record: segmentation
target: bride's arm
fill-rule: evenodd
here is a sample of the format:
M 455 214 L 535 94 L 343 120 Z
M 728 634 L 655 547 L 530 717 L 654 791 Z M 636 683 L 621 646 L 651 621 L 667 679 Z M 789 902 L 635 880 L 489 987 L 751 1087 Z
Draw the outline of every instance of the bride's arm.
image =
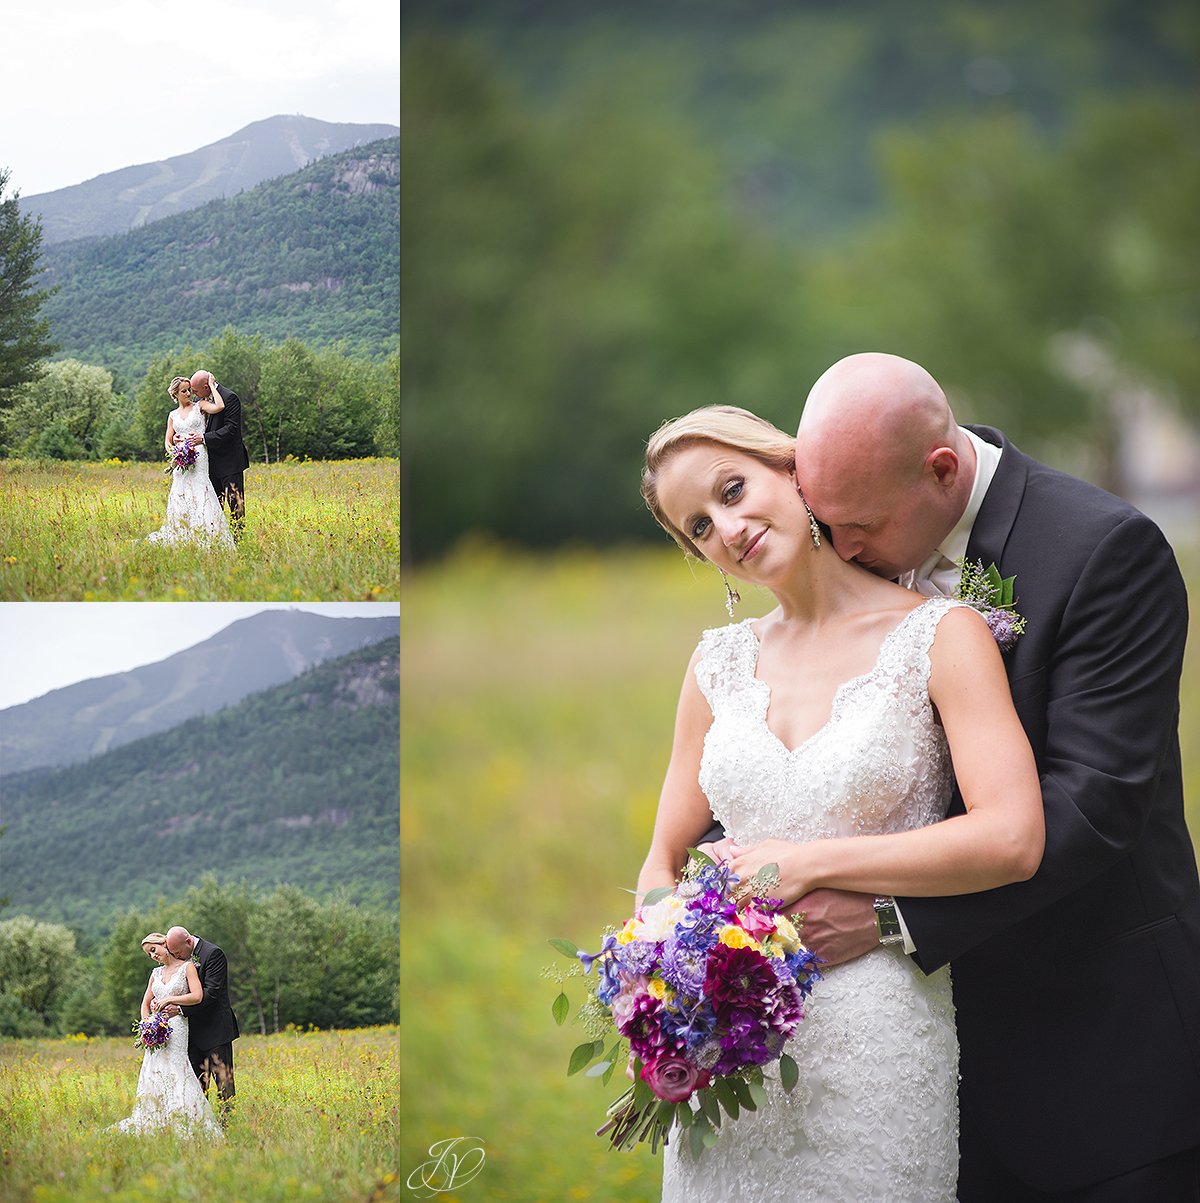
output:
M 140 1014 L 141 1019 L 145 1020 L 150 1017 L 153 998 L 152 988 L 153 978 L 153 971 L 152 971 L 141 1003 Z
M 184 972 L 189 990 L 185 993 L 180 995 L 172 995 L 162 1000 L 162 1005 L 172 1004 L 178 1007 L 189 1006 L 194 1006 L 202 1001 L 204 994 L 195 964 L 189 961 Z
M 202 412 L 211 414 L 224 410 L 225 403 L 219 392 L 216 380 L 210 373 L 209 377 L 210 391 L 210 398 L 206 400 L 198 399 L 198 403 Z
M 679 698 L 671 756 L 661 791 L 651 846 L 638 879 L 637 890 L 639 898 L 651 889 L 675 884 L 689 848 L 712 827 L 710 804 L 697 783 L 705 736 L 712 722 L 712 713 L 697 683 L 694 670 L 700 654 L 698 649 L 688 666 Z
M 976 892 L 1031 878 L 1041 863 L 1045 834 L 1039 779 L 1033 755 L 1014 709 L 1000 654 L 981 616 L 965 607 L 948 612 L 940 621 L 931 654 L 930 696 L 944 728 L 966 813 L 919 829 L 893 834 L 815 841 L 801 845 L 772 839 L 738 851 L 732 867 L 743 879 L 772 861 L 779 866 L 781 883 L 776 893 L 790 903 L 811 890 L 823 887 L 885 895 L 936 896 Z
M 165 438 L 165 448 L 168 455 L 172 452 L 174 444 L 174 440 L 173 415 L 168 417 Z

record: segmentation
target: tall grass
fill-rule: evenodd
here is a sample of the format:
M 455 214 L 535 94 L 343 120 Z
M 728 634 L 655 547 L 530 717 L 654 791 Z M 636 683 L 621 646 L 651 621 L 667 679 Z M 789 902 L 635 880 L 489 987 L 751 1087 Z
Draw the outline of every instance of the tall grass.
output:
M 74 1037 L 62 1041 L 0 1041 L 0 1203 L 71 1203 L 102 1198 L 117 1203 L 160 1203 L 165 1199 L 199 1203 L 220 1199 L 274 1203 L 396 1200 L 402 1197 L 403 1182 L 397 1161 L 399 1069 L 395 1026 L 336 1032 L 289 1033 L 268 1037 L 244 1036 L 236 1042 L 237 1100 L 223 1142 L 189 1141 L 172 1132 L 144 1137 L 112 1132 L 108 1127 L 132 1111 L 141 1055 L 128 1039 Z
M 477 545 L 406 580 L 402 601 L 402 1045 L 405 1074 L 401 1168 L 407 1175 L 435 1141 L 463 1135 L 483 1140 L 488 1159 L 478 1177 L 460 1193 L 463 1200 L 657 1200 L 662 1169 L 646 1151 L 615 1155 L 593 1134 L 616 1087 L 564 1074 L 569 1051 L 584 1038 L 579 1028 L 555 1029 L 549 1010 L 556 988 L 539 975 L 543 965 L 568 966 L 545 942 L 555 935 L 594 945 L 602 925 L 626 918 L 633 884 L 650 836 L 659 787 L 669 752 L 675 702 L 688 659 L 702 628 L 727 622 L 719 579 L 704 565 L 691 570 L 669 549 L 529 556 Z M 1200 639 L 1189 646 L 1182 727 L 1193 836 L 1200 835 Z M 743 614 L 765 613 L 770 597 L 744 589 Z M 1200 563 L 1189 565 L 1191 596 L 1200 598 Z
M 394 459 L 256 464 L 246 471 L 246 525 L 236 552 L 191 546 L 165 547 L 145 542 L 145 536 L 163 525 L 170 478 L 156 465 L 125 463 L 42 463 L 0 460 L 0 600 L 393 600 L 399 596 L 399 467 Z

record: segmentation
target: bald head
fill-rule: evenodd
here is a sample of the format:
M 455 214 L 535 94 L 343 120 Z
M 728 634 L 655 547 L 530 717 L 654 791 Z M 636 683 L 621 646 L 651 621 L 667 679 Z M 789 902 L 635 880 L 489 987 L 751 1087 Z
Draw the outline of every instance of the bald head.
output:
M 185 959 L 190 957 L 196 941 L 186 929 L 180 926 L 172 926 L 166 934 L 165 942 L 170 953 L 178 959 Z
M 883 575 L 894 576 L 917 566 L 953 527 L 966 506 L 974 476 L 974 454 L 936 380 L 921 366 L 900 356 L 864 352 L 839 360 L 816 381 L 805 404 L 797 436 L 797 479 L 816 515 L 832 527 L 837 552 Z

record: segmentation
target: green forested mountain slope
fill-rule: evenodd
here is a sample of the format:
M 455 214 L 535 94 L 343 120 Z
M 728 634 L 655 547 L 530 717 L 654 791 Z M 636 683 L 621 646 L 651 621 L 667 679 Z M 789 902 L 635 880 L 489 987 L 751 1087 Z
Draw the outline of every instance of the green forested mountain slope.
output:
M 216 198 L 233 196 L 270 179 L 289 174 L 325 156 L 398 134 L 398 127 L 383 124 L 333 123 L 298 115 L 277 115 L 248 125 L 225 138 L 195 150 L 162 160 L 133 165 L 54 191 L 22 197 L 22 209 L 39 215 L 46 244 L 118 233 L 195 208 Z
M 87 931 L 104 925 L 119 908 L 150 905 L 158 896 L 175 897 L 205 874 L 262 887 L 285 881 L 317 896 L 343 885 L 352 901 L 388 905 L 398 894 L 398 639 L 391 638 L 318 666 L 284 685 L 259 693 L 217 714 L 198 719 L 66 769 L 33 771 L 0 779 L 3 802 L 3 890 L 13 910 L 76 924 Z
M 154 355 L 188 344 L 203 344 L 228 325 L 280 342 L 291 336 L 316 346 L 344 342 L 347 352 L 368 356 L 383 355 L 398 346 L 399 274 L 399 139 L 384 139 L 325 159 L 232 198 L 211 201 L 201 207 L 113 237 L 56 244 L 44 248 L 42 285 L 59 287 L 43 308 L 61 355 L 100 364 L 137 378 Z

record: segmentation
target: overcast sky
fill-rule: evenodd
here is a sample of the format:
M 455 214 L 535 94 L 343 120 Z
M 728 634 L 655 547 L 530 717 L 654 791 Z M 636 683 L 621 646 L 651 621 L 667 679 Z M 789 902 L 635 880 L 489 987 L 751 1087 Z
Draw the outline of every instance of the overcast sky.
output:
M 79 183 L 109 171 L 186 153 L 229 136 L 250 123 L 281 114 L 298 114 L 327 121 L 399 124 L 399 0 L 47 0 L 0 0 L 0 23 L 4 44 L 1 165 L 11 172 L 7 191 L 29 196 Z
M 237 620 L 262 610 L 293 608 L 341 617 L 399 615 L 399 603 L 218 603 L 128 603 L 0 603 L 0 709 L 25 702 L 57 688 L 155 662 L 202 641 Z

